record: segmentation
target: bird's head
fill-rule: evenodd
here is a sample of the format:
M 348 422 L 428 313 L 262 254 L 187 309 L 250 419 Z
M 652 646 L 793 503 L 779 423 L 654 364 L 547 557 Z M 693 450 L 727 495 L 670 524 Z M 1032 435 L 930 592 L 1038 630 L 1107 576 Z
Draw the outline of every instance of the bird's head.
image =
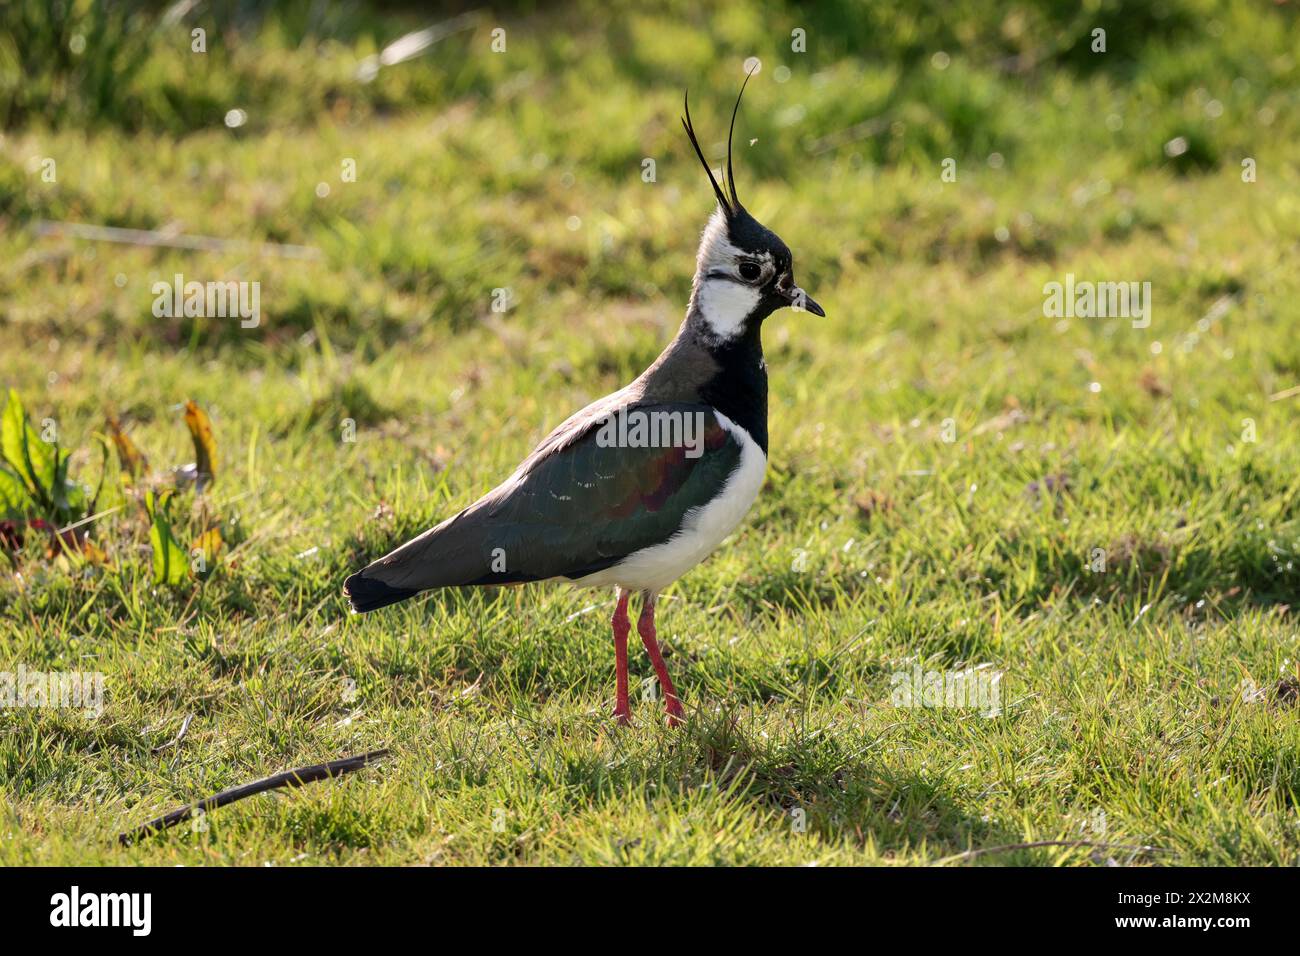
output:
M 780 238 L 751 215 L 738 200 L 732 166 L 732 136 L 743 88 L 734 108 L 728 139 L 728 156 L 724 181 L 729 187 L 729 194 L 718 182 L 701 149 L 691 121 L 687 98 L 683 125 L 713 187 L 719 205 L 702 233 L 693 287 L 691 312 L 696 314 L 710 336 L 724 341 L 757 331 L 764 319 L 777 309 L 790 307 L 824 317 L 824 309 L 795 283 L 791 251 Z

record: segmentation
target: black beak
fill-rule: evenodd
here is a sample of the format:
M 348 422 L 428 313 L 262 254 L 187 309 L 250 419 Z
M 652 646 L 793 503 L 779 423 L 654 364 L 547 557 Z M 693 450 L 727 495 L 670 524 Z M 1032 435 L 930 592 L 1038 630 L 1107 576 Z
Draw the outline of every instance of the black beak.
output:
M 824 309 L 810 296 L 800 288 L 795 286 L 786 295 L 792 308 L 798 311 L 806 311 L 821 317 L 827 316 Z

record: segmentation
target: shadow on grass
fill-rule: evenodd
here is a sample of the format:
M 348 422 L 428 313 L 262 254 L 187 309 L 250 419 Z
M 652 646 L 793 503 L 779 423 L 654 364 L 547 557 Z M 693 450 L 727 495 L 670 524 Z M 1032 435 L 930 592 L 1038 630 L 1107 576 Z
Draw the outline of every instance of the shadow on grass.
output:
M 656 750 L 629 755 L 625 760 L 610 762 L 607 755 L 590 754 L 568 761 L 556 783 L 564 785 L 573 804 L 585 806 L 613 799 L 629 799 L 651 787 L 659 793 L 665 787 L 687 796 L 697 790 L 715 791 L 746 805 L 778 827 L 787 827 L 792 843 L 813 834 L 832 847 L 840 843 L 858 849 L 871 845 L 885 858 L 922 852 L 935 858 L 958 855 L 971 848 L 1013 844 L 1023 837 L 998 823 L 971 815 L 952 794 L 948 783 L 886 768 L 874 757 L 876 741 L 848 740 L 845 734 L 767 735 L 744 727 L 735 711 L 694 713 L 679 738 Z
M 993 570 L 986 572 L 995 587 L 1011 590 L 1013 598 L 1026 613 L 1067 595 L 1108 605 L 1129 606 L 1136 601 L 1147 603 L 1166 595 L 1191 606 L 1203 601 L 1225 617 L 1232 617 L 1252 609 L 1300 605 L 1300 556 L 1283 552 L 1262 534 L 1249 533 L 1234 539 L 1222 550 L 1199 547 L 1181 547 L 1161 537 L 1145 538 L 1129 534 L 1084 554 L 1038 546 L 1029 549 L 1028 564 L 1032 571 L 1029 587 L 1019 587 L 1009 571 Z M 1013 557 L 1023 571 L 1027 558 L 1023 551 Z

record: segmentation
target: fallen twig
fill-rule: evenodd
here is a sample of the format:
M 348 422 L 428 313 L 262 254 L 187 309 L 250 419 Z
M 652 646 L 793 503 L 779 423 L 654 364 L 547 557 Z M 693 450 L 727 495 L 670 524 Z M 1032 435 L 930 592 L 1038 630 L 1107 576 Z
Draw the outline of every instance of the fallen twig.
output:
M 939 859 L 934 865 L 943 865 L 955 862 L 962 862 L 988 854 L 1046 847 L 1087 848 L 1109 850 L 1125 850 L 1137 852 L 1172 852 L 1168 849 L 1146 845 L 1135 845 L 1117 844 L 1079 840 L 1046 840 L 1018 843 L 972 849 L 962 853 Z
M 166 230 L 144 230 L 93 224 L 38 220 L 34 227 L 38 236 L 69 236 L 82 239 L 154 247 L 165 247 L 198 251 L 248 253 L 296 259 L 320 260 L 324 256 L 316 247 L 270 242 L 259 243 L 243 240 L 183 234 Z
M 309 783 L 338 776 L 361 769 L 386 757 L 390 751 L 382 749 L 325 763 L 298 768 L 225 790 L 150 821 L 132 830 L 119 835 L 118 840 L 121 845 L 128 846 L 143 838 L 176 825 L 191 817 L 195 809 L 207 812 L 253 795 L 278 788 L 294 788 Z

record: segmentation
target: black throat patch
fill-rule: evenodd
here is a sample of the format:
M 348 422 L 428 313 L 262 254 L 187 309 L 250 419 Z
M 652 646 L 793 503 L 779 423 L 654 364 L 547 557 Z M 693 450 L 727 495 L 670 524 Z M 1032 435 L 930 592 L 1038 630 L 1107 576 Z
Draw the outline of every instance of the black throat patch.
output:
M 731 339 L 698 343 L 717 361 L 718 369 L 700 389 L 700 397 L 748 433 L 767 456 L 768 450 L 767 410 L 768 382 L 760 335 L 761 322 L 747 323 L 743 332 Z

